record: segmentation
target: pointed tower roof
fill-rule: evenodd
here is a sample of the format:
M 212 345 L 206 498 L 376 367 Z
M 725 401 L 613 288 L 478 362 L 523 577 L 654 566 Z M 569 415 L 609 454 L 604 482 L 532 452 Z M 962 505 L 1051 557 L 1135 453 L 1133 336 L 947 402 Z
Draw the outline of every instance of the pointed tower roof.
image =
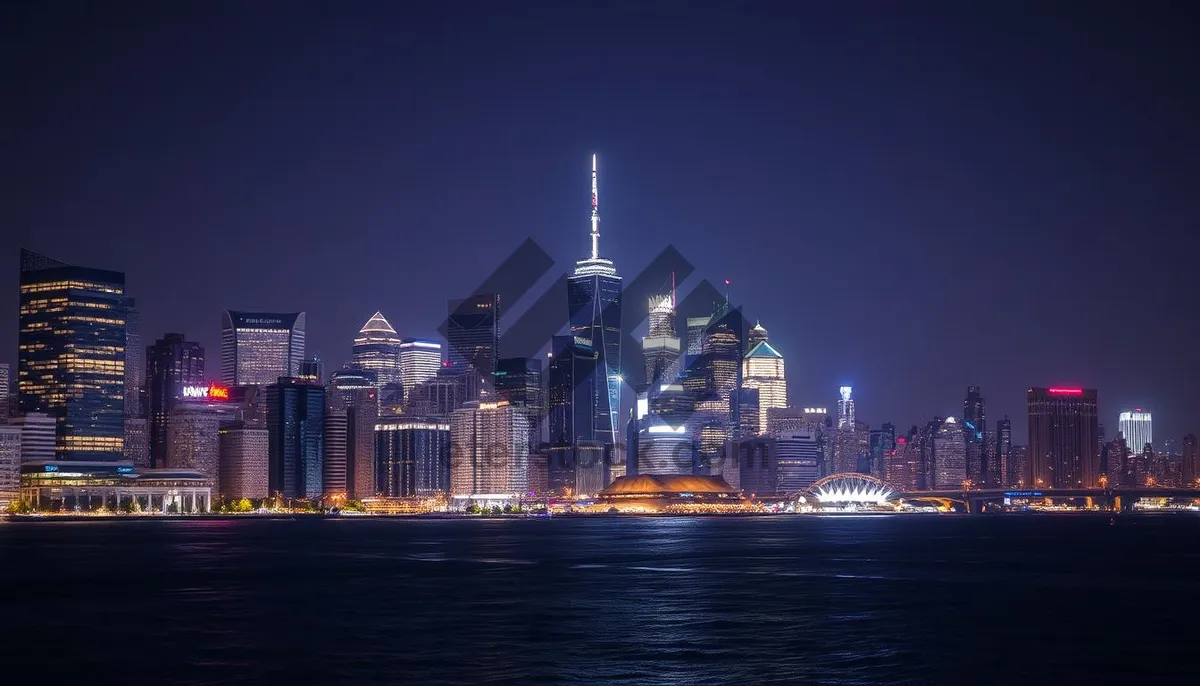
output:
M 783 359 L 782 355 L 765 341 L 760 341 L 744 356 L 747 358 L 764 358 Z
M 360 330 L 359 334 L 379 333 L 395 335 L 397 333 L 386 319 L 378 310 L 375 314 L 370 317 Z
M 766 339 L 768 334 L 767 330 L 762 326 L 760 321 L 756 321 L 755 325 L 751 330 L 752 333 L 759 335 L 764 339 Z

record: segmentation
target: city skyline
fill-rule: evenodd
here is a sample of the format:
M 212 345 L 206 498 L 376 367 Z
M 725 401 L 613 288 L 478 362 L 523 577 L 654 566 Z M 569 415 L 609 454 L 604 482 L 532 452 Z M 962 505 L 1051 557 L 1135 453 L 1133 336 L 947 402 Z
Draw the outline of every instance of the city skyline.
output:
M 941 64 L 925 74 L 929 89 L 882 95 L 883 132 L 855 142 L 857 96 L 820 72 L 811 73 L 820 97 L 750 92 L 742 105 L 695 110 L 707 83 L 720 90 L 733 82 L 707 70 L 684 70 L 668 101 L 646 94 L 632 63 L 607 47 L 599 77 L 613 95 L 581 115 L 573 88 L 551 99 L 541 93 L 568 82 L 566 65 L 492 93 L 497 102 L 528 105 L 528 123 L 470 109 L 466 91 L 452 90 L 412 113 L 391 97 L 372 103 L 358 89 L 318 79 L 302 97 L 344 95 L 352 114 L 336 114 L 331 128 L 312 127 L 314 114 L 301 106 L 288 113 L 250 95 L 220 111 L 225 118 L 191 141 L 187 115 L 129 130 L 145 116 L 121 101 L 82 124 L 70 149 L 51 139 L 71 111 L 90 108 L 78 93 L 31 93 L 9 163 L 30 187 L 15 200 L 16 227 L 3 242 L 13 265 L 21 245 L 72 264 L 125 272 L 128 295 L 137 299 L 143 343 L 173 331 L 185 332 L 217 360 L 222 309 L 308 313 L 308 346 L 334 369 L 350 357 L 350 341 L 372 311 L 384 311 L 401 337 L 434 337 L 448 299 L 461 297 L 527 236 L 544 246 L 556 261 L 554 273 L 571 271 L 587 227 L 580 190 L 589 155 L 598 151 L 605 172 L 604 253 L 631 275 L 670 243 L 698 268 L 678 285 L 682 297 L 700 278 L 731 278 L 732 299 L 764 325 L 787 358 L 789 403 L 833 407 L 838 385 L 854 386 L 857 414 L 873 426 L 889 421 L 901 428 L 956 413 L 966 386 L 978 385 L 987 399 L 989 421 L 1008 415 L 1018 444 L 1026 434 L 1023 395 L 1027 388 L 1060 384 L 1099 389 L 1100 421 L 1113 436 L 1117 410 L 1140 406 L 1155 413 L 1156 435 L 1176 439 L 1195 431 L 1200 402 L 1185 384 L 1200 372 L 1185 343 L 1196 335 L 1197 290 L 1180 277 L 1196 236 L 1185 228 L 1195 209 L 1175 172 L 1179 151 L 1194 146 L 1189 103 L 1112 95 L 1087 83 L 1088 64 L 1108 59 L 1084 36 L 1057 78 L 1077 80 L 1090 106 L 1074 106 L 1055 95 L 1057 80 L 1032 73 L 1028 59 L 1049 45 L 1043 37 L 1027 40 L 990 96 L 959 80 L 978 60 L 970 42 L 998 43 L 1013 17 L 989 24 L 965 8 L 963 32 L 930 36 L 933 45 L 965 54 L 962 65 Z M 1139 290 L 1094 278 L 1095 263 L 1119 252 L 1131 231 L 1143 238 L 1149 267 Z M 153 98 L 170 72 L 200 97 L 216 86 L 172 68 L 202 49 L 183 43 L 135 69 L 143 80 L 133 91 Z M 861 87 L 878 83 L 872 57 L 846 53 L 814 28 L 806 43 L 825 58 L 845 60 L 842 73 Z M 996 98 L 1004 112 L 1019 81 L 1026 89 L 1031 119 L 980 118 Z M 414 79 L 419 87 L 465 67 L 437 60 L 418 75 L 369 73 L 365 82 Z M 248 113 L 268 107 L 288 136 L 261 138 L 244 134 Z M 336 285 L 325 258 L 333 249 L 358 256 L 353 288 Z M 80 55 L 105 45 L 105 17 L 88 27 L 68 15 L 66 29 L 78 33 Z M 1161 44 L 1117 54 L 1146 71 L 1163 67 L 1172 33 Z M 1135 309 L 1162 328 L 1149 337 L 1112 328 L 1115 313 Z M 301 16 L 277 38 L 289 57 L 299 49 L 316 18 Z M 259 75 L 284 85 L 301 83 L 312 62 L 294 70 L 267 63 Z M 926 63 L 910 46 L 895 57 L 900 78 Z M 869 34 L 889 19 L 921 31 L 901 9 L 856 28 Z M 794 105 L 808 114 L 796 127 L 784 126 L 770 113 Z M 64 62 L 35 59 L 42 82 L 60 80 Z M 122 78 L 116 64 L 96 63 L 93 78 L 103 84 Z M 522 145 L 490 136 L 492 117 L 510 127 Z M 803 68 L 788 54 L 761 84 Z M 213 72 L 241 84 L 234 62 L 214 58 Z M 814 26 L 845 26 L 845 17 L 831 9 L 814 17 Z M 1145 93 L 1150 85 L 1116 74 L 1120 93 Z M 15 335 L 0 340 L 0 361 L 16 365 Z M 392 50 L 368 29 L 367 54 L 382 58 Z M 195 251 L 169 250 L 186 231 L 202 237 Z M 911 124 L 913 118 L 963 122 L 961 129 Z M 16 319 L 16 289 L 0 289 L 11 321 Z M 1136 114 L 1156 123 L 1131 132 L 1119 125 Z M 143 22 L 131 28 L 138 37 L 175 27 Z M 969 250 L 954 237 L 966 229 L 987 251 Z M 964 87 L 958 107 L 944 104 L 939 91 Z M 1102 12 L 1068 20 L 1093 27 L 1112 18 Z M 687 127 L 667 128 L 683 107 L 695 117 Z M 658 57 L 649 61 L 651 75 L 679 65 Z M 310 150 L 316 169 L 295 166 L 300 149 Z M 701 33 L 717 30 L 702 15 L 689 19 Z M 970 297 L 957 293 L 957 281 L 974 276 Z M 444 125 L 427 118 L 440 108 L 454 113 Z M 1106 147 L 1113 131 L 1121 131 L 1122 153 Z M 1089 120 L 1094 128 L 1062 135 L 1077 120 Z M 328 53 L 350 72 L 357 57 Z M 102 174 L 80 159 L 112 160 Z M 953 336 L 940 328 L 947 312 L 955 312 Z M 1063 150 L 1046 153 L 1041 137 L 1053 137 Z M 505 310 L 502 321 L 512 323 L 525 301 Z M 519 58 L 503 48 L 494 54 L 502 65 Z M 456 147 L 441 146 L 451 134 L 466 137 Z M 454 259 L 428 259 L 446 246 Z M 405 131 L 416 131 L 430 142 L 411 142 Z M 115 153 L 106 141 L 129 142 Z M 1012 142 L 1000 153 L 989 141 Z

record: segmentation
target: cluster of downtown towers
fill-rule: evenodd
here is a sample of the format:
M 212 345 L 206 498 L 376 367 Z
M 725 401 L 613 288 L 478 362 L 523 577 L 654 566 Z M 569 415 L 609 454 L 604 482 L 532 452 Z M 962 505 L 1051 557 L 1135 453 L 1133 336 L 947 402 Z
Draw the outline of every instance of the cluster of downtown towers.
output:
M 1110 483 L 1139 483 L 1151 470 L 1152 456 L 1128 449 L 1122 436 L 1105 442 L 1094 389 L 1032 388 L 1027 391 L 1029 430 L 1027 446 L 1015 446 L 1007 417 L 988 427 L 981 391 L 969 386 L 961 417 L 938 417 L 899 436 L 891 423 L 873 430 L 855 416 L 852 388 L 842 387 L 833 414 L 822 407 L 788 405 L 783 356 L 770 344 L 762 324 L 749 325 L 726 298 L 712 304 L 711 314 L 689 318 L 680 338 L 673 279 L 646 303 L 649 326 L 636 354 L 640 365 L 623 364 L 622 282 L 613 262 L 599 255 L 595 166 L 593 160 L 592 251 L 565 282 L 570 334 L 552 336 L 546 358 L 500 356 L 501 293 L 481 292 L 448 303 L 445 357 L 440 340 L 402 339 L 378 311 L 354 338 L 352 360 L 326 377 L 320 360 L 305 357 L 305 313 L 223 312 L 220 394 L 214 393 L 201 345 L 172 332 L 143 347 L 135 301 L 125 293 L 123 273 L 68 265 L 29 251 L 21 252 L 19 369 L 11 423 L 53 431 L 53 442 L 23 444 L 21 461 L 130 462 L 140 469 L 187 469 L 202 472 L 226 498 L 403 497 L 445 495 L 473 498 L 597 493 L 618 477 L 663 474 L 710 474 L 755 495 L 794 493 L 826 474 L 850 472 L 872 473 L 905 490 L 946 490 L 970 485 L 1039 488 L 1094 488 Z M 1196 480 L 1196 441 L 1185 437 L 1179 481 Z

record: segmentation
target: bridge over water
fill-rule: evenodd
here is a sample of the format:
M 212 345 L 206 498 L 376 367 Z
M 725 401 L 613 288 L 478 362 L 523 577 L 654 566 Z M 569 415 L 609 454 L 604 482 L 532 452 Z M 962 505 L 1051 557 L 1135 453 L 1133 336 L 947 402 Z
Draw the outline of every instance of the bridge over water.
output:
M 1124 511 L 1130 510 L 1135 502 L 1142 498 L 1165 498 L 1200 499 L 1200 488 L 1172 488 L 1157 486 L 1140 487 L 1117 487 L 1101 489 L 1033 489 L 1029 490 L 1000 488 L 909 491 L 900 493 L 899 498 L 907 501 L 930 500 L 957 502 L 964 505 L 969 513 L 979 512 L 987 503 L 1000 503 L 1007 499 L 1055 499 L 1088 498 L 1095 504 L 1107 506 Z

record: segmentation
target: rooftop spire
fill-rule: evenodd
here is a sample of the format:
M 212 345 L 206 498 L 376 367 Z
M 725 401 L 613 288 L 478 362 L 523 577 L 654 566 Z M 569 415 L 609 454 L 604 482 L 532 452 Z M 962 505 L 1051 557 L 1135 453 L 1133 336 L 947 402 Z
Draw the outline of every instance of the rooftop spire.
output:
M 594 152 L 592 159 L 591 190 L 591 259 L 595 260 L 599 258 L 598 244 L 599 236 L 598 225 L 599 221 L 598 206 L 598 186 L 597 163 L 597 156 Z

